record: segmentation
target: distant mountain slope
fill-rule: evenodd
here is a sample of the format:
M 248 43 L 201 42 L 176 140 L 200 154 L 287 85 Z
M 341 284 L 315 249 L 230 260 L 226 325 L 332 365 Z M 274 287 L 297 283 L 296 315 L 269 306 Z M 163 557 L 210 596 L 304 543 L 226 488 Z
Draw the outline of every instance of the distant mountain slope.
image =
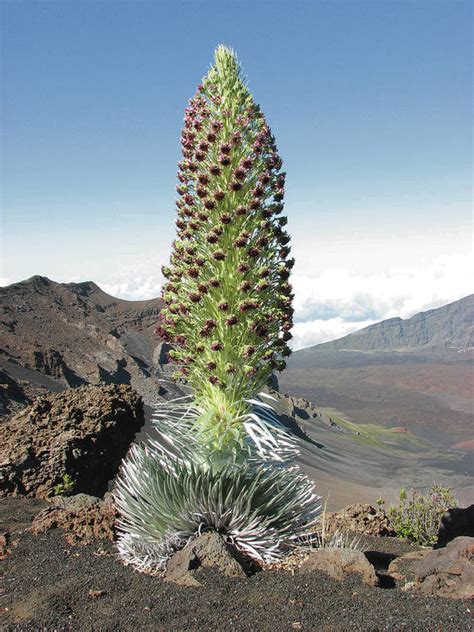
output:
M 439 308 L 419 313 L 408 319 L 394 318 L 369 326 L 337 340 L 314 346 L 297 353 L 319 351 L 353 350 L 358 351 L 393 351 L 415 349 L 430 347 L 462 349 L 474 348 L 474 293 L 462 299 Z
M 108 295 L 92 282 L 76 283 L 57 283 L 41 276 L 35 276 L 27 280 L 0 289 L 0 395 L 7 412 L 9 400 L 21 401 L 19 390 L 25 394 L 25 402 L 40 389 L 51 390 L 53 383 L 59 388 L 89 383 L 130 383 L 151 400 L 159 388 L 157 381 L 161 375 L 160 366 L 160 341 L 153 333 L 162 305 L 161 298 L 142 301 L 125 301 Z M 50 380 L 46 384 L 44 375 Z
M 407 428 L 416 435 L 446 447 L 461 445 L 467 452 L 472 434 L 474 402 L 474 294 L 448 305 L 418 314 L 407 320 L 391 319 L 368 327 L 335 341 L 322 344 L 295 352 L 289 360 L 287 369 L 279 377 L 280 390 L 311 400 L 318 408 L 336 410 L 341 416 L 360 424 L 369 423 L 386 428 L 395 427 Z

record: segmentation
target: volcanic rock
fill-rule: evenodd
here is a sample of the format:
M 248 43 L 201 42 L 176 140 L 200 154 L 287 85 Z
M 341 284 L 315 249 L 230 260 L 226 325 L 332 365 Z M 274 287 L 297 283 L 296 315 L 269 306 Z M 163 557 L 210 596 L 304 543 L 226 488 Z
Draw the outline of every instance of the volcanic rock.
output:
M 322 571 L 328 574 L 335 579 L 339 580 L 343 580 L 347 574 L 356 573 L 360 575 L 363 582 L 370 587 L 378 586 L 379 582 L 378 578 L 373 567 L 362 552 L 347 548 L 328 548 L 313 549 L 299 568 L 299 573 L 310 573 L 314 571 Z
M 389 574 L 398 580 L 404 580 L 410 588 L 428 595 L 434 595 L 458 599 L 474 599 L 474 538 L 464 536 L 453 539 L 445 548 L 405 555 L 391 563 L 388 570 Z
M 453 508 L 448 510 L 444 515 L 441 520 L 436 548 L 444 546 L 455 538 L 462 536 L 474 537 L 474 503 L 468 507 L 462 508 Z
M 199 567 L 213 567 L 228 577 L 237 578 L 245 577 L 246 573 L 233 548 L 226 543 L 217 532 L 209 532 L 191 541 L 181 550 L 175 553 L 168 562 L 164 580 L 187 586 L 200 586 L 201 584 L 193 574 Z
M 347 506 L 338 512 L 326 512 L 324 517 L 325 523 L 325 530 L 327 534 L 332 534 L 336 532 L 354 532 L 374 536 L 393 536 L 394 532 L 390 525 L 388 517 L 382 509 L 376 509 L 369 504 L 357 503 L 352 505 Z
M 54 503 L 42 511 L 34 518 L 31 528 L 32 533 L 39 534 L 53 528 L 60 528 L 64 530 L 66 539 L 70 544 L 91 544 L 95 539 L 114 540 L 115 536 L 114 524 L 118 515 L 111 498 L 107 493 L 105 500 L 84 494 L 78 494 L 71 497 L 58 497 L 54 499 Z
M 106 386 L 87 386 L 40 397 L 31 405 L 2 423 L 0 427 L 0 443 L 3 447 L 0 458 L 0 496 L 21 495 L 47 498 L 56 495 L 54 487 L 64 484 L 65 474 L 70 478 L 74 492 L 102 496 L 107 489 L 108 483 L 116 474 L 121 461 L 144 421 L 142 399 L 127 385 L 110 385 Z

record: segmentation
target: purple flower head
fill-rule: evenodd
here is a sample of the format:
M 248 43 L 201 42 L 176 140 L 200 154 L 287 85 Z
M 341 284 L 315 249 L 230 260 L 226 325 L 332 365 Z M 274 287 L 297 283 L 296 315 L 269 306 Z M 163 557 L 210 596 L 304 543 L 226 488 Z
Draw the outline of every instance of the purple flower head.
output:
M 219 383 L 219 378 L 217 376 L 213 375 L 212 375 L 210 376 L 209 377 L 209 382 L 214 385 L 218 385 Z
M 263 185 L 265 185 L 269 183 L 271 178 L 267 171 L 259 177 L 259 182 Z
M 197 278 L 199 276 L 199 272 L 197 268 L 193 267 L 192 267 L 188 269 L 188 275 L 193 278 Z
M 262 252 L 262 250 L 258 247 L 252 247 L 248 249 L 248 255 L 253 258 L 257 258 Z
M 221 250 L 217 250 L 212 253 L 212 256 L 215 260 L 220 261 L 225 259 L 225 253 Z
M 231 222 L 231 218 L 229 215 L 225 214 L 224 214 L 220 216 L 219 219 L 223 224 L 228 224 Z
M 256 210 L 260 208 L 260 201 L 257 199 L 253 199 L 250 205 L 250 207 L 251 209 Z
M 212 165 L 209 167 L 209 171 L 213 176 L 217 176 L 221 175 L 222 171 L 220 167 L 217 165 Z
M 230 315 L 226 320 L 225 322 L 227 326 L 232 326 L 238 323 L 238 319 L 236 315 Z
M 217 363 L 213 361 L 211 361 L 207 363 L 207 369 L 211 371 L 216 369 L 217 367 Z
M 216 134 L 212 132 L 209 132 L 206 137 L 208 142 L 212 143 L 217 139 Z
M 246 159 L 242 160 L 242 167 L 245 169 L 250 169 L 253 164 L 253 160 L 250 158 L 244 158 Z
M 203 295 L 208 293 L 208 286 L 202 283 L 198 283 L 197 286 L 200 293 L 203 294 Z
M 292 339 L 293 336 L 292 335 L 289 331 L 285 331 L 283 334 L 282 339 L 286 342 Z
M 219 157 L 219 161 L 221 165 L 226 166 L 227 166 L 231 163 L 230 159 L 227 155 L 223 154 L 222 153 Z
M 207 199 L 209 200 L 205 200 L 204 205 L 207 210 L 213 210 L 215 207 L 216 206 L 214 201 Z
M 244 358 L 248 358 L 255 354 L 256 349 L 255 348 L 254 346 L 249 345 L 244 348 L 243 355 Z
M 217 190 L 214 194 L 214 198 L 218 201 L 222 201 L 223 200 L 225 196 L 225 192 L 221 190 Z
M 236 215 L 239 216 L 243 216 L 247 214 L 247 209 L 245 206 L 239 205 L 235 210 Z
M 220 145 L 220 152 L 223 154 L 229 154 L 231 150 L 231 145 L 227 143 Z
M 237 269 L 238 272 L 243 273 L 247 272 L 250 268 L 249 264 L 245 263 L 246 262 L 242 262 L 238 264 Z
M 180 335 L 178 335 L 177 337 L 176 335 L 175 341 L 177 345 L 184 347 L 186 346 L 186 339 L 184 336 Z
M 198 176 L 198 180 L 201 185 L 207 185 L 209 182 L 209 177 L 207 174 L 203 173 Z
M 242 180 L 245 178 L 246 174 L 246 170 L 242 167 L 237 167 L 234 171 L 233 173 L 234 177 L 238 180 Z
M 250 233 L 249 233 L 245 231 L 241 233 L 240 233 L 237 238 L 233 241 L 233 244 L 237 247 L 241 248 L 246 246 L 250 237 Z
M 197 151 L 195 155 L 197 161 L 198 160 L 200 162 L 204 161 L 206 157 L 205 153 L 201 151 Z
M 211 244 L 213 244 L 217 243 L 218 239 L 218 236 L 213 233 L 209 233 L 206 238 L 206 241 Z
M 229 305 L 227 302 L 223 301 L 218 304 L 218 308 L 219 310 L 225 312 L 223 311 L 228 311 L 229 307 Z
M 199 303 L 201 300 L 202 296 L 201 294 L 192 292 L 192 293 L 189 294 L 189 299 L 194 303 Z
M 209 280 L 209 284 L 213 287 L 216 288 L 220 286 L 220 280 L 214 277 Z
M 208 148 L 209 150 L 209 146 L 208 142 L 204 141 L 201 141 L 199 144 L 199 149 L 204 152 L 207 152 Z
M 213 341 L 210 347 L 212 351 L 220 351 L 223 349 L 223 345 L 221 342 L 217 341 Z
M 237 181 L 233 181 L 231 184 L 231 190 L 235 192 L 240 190 L 242 189 L 242 185 L 241 182 Z
M 244 280 L 239 286 L 239 288 L 240 290 L 245 292 L 251 289 L 251 284 L 248 280 Z

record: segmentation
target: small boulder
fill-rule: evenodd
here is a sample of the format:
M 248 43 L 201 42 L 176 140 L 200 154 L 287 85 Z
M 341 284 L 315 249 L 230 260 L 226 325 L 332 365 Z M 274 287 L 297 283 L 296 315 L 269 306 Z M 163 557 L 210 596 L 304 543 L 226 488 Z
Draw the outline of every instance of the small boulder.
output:
M 242 578 L 247 575 L 236 551 L 216 532 L 208 532 L 189 542 L 184 548 L 173 555 L 168 562 L 164 578 L 167 581 L 186 586 L 200 586 L 201 584 L 193 574 L 199 567 L 213 567 L 228 577 L 235 578 Z
M 309 573 L 315 571 L 322 571 L 328 574 L 335 579 L 339 580 L 343 580 L 348 573 L 356 573 L 360 575 L 363 582 L 367 585 L 373 587 L 379 585 L 379 581 L 374 568 L 368 561 L 363 553 L 359 551 L 347 548 L 328 548 L 313 549 L 299 569 L 299 573 Z
M 325 529 L 327 534 L 332 534 L 337 531 L 342 532 L 351 532 L 360 533 L 373 536 L 391 536 L 395 535 L 387 515 L 382 509 L 376 509 L 369 504 L 358 503 L 348 506 L 337 512 L 326 512 L 325 517 Z
M 97 539 L 114 540 L 115 536 L 114 524 L 118 514 L 108 493 L 105 500 L 84 494 L 79 494 L 68 498 L 56 497 L 51 506 L 47 507 L 34 518 L 31 528 L 33 534 L 38 534 L 54 528 L 60 528 L 64 530 L 66 539 L 70 544 L 89 544 Z
M 414 574 L 416 582 L 422 592 L 431 595 L 436 595 L 454 598 L 463 598 L 470 599 L 474 598 L 474 538 L 463 536 L 453 540 L 443 549 L 431 551 L 414 566 Z
M 445 548 L 434 550 L 428 550 L 404 555 L 391 563 L 388 570 L 389 574 L 399 581 L 406 581 L 412 589 L 428 595 L 433 595 L 458 599 L 474 599 L 474 538 L 464 536 L 453 539 Z
M 388 567 L 388 574 L 394 579 L 399 582 L 402 582 L 413 579 L 413 568 L 415 563 L 423 559 L 430 551 L 426 549 L 422 549 L 409 552 L 398 557 L 391 561 Z
M 462 508 L 451 508 L 443 515 L 438 533 L 436 548 L 445 546 L 455 538 L 462 536 L 474 537 L 474 503 L 468 507 Z

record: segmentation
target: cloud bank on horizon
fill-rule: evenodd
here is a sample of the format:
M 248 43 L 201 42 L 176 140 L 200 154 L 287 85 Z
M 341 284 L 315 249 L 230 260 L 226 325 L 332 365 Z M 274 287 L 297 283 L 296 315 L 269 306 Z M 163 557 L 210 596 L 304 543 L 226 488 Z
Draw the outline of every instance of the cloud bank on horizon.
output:
M 315 274 L 303 274 L 297 270 L 292 279 L 295 293 L 295 318 L 293 348 L 296 350 L 338 338 L 379 321 L 394 317 L 409 318 L 418 312 L 437 307 L 459 299 L 471 293 L 472 275 L 472 258 L 467 255 L 444 255 L 423 265 L 407 267 L 402 266 L 368 273 L 354 272 L 348 269 L 327 269 Z M 98 284 L 111 295 L 132 300 L 141 300 L 159 296 L 162 280 L 159 272 L 162 261 L 157 258 L 125 268 L 116 274 L 114 278 L 99 280 Z
M 316 254 L 305 252 L 291 279 L 294 289 L 295 324 L 293 330 L 293 349 L 296 350 L 338 338 L 379 321 L 394 317 L 408 318 L 418 312 L 438 307 L 466 296 L 472 292 L 472 278 L 473 260 L 470 254 L 445 254 L 417 264 L 407 257 L 409 264 L 368 269 L 355 260 L 352 270 L 347 267 L 323 267 Z M 99 272 L 89 274 L 89 278 L 72 273 L 48 274 L 53 280 L 67 282 L 93 280 L 110 295 L 129 300 L 145 300 L 159 296 L 163 280 L 160 266 L 167 262 L 166 257 L 144 255 L 126 263 L 117 261 L 115 265 L 106 266 L 112 272 Z M 0 285 L 5 285 L 21 279 L 0 278 Z

